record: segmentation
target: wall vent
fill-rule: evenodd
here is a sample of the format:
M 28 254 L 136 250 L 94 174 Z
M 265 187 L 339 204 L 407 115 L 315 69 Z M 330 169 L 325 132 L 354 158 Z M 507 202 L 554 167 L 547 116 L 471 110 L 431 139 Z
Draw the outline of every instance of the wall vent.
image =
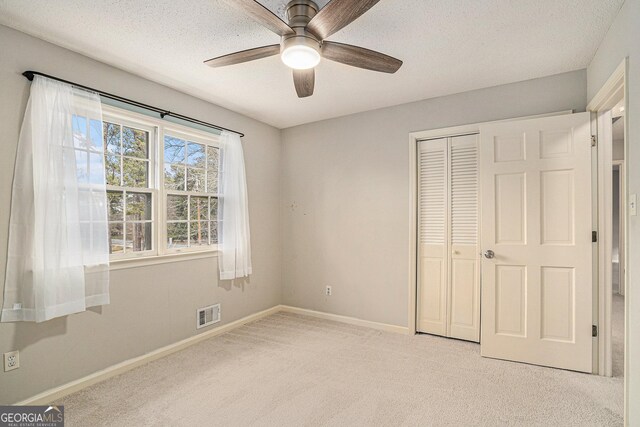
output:
M 199 329 L 211 325 L 220 321 L 221 320 L 220 311 L 220 304 L 217 304 L 202 308 L 197 310 L 197 329 Z

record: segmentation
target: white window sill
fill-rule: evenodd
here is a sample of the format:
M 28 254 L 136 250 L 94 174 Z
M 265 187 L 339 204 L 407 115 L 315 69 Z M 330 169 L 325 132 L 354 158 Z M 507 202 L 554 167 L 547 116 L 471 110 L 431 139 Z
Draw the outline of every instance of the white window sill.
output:
M 141 267 L 160 264 L 192 260 L 217 257 L 219 250 L 213 249 L 204 251 L 177 253 L 130 258 L 114 260 L 110 261 L 109 267 L 110 271 Z

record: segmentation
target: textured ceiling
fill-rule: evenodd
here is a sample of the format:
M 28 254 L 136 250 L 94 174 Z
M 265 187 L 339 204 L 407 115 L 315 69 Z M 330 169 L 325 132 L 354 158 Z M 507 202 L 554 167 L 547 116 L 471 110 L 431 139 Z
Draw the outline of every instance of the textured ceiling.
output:
M 281 128 L 367 110 L 579 69 L 587 66 L 623 2 L 617 0 L 383 0 L 355 22 L 332 36 L 330 40 L 358 45 L 383 52 L 403 60 L 404 66 L 395 75 L 381 74 L 323 60 L 317 68 L 315 93 L 311 98 L 297 99 L 290 70 L 276 57 L 214 70 L 203 64 L 203 60 L 236 51 L 279 42 L 279 38 L 220 0 L 0 0 L 0 23 L 39 37 L 78 52 Z M 263 4 L 283 18 L 286 0 L 261 0 Z M 320 0 L 319 7 L 328 2 Z

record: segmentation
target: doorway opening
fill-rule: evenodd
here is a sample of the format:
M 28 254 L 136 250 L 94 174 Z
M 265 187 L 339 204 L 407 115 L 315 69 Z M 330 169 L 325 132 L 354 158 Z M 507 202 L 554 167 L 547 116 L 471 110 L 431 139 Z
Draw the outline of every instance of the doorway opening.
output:
M 611 218 L 612 222 L 611 257 L 611 289 L 612 293 L 611 314 L 611 349 L 612 377 L 624 377 L 624 333 L 625 303 L 624 299 L 625 289 L 625 208 L 626 204 L 625 189 L 625 118 L 624 99 L 621 99 L 611 111 L 612 123 L 611 130 L 612 152 L 612 195 Z

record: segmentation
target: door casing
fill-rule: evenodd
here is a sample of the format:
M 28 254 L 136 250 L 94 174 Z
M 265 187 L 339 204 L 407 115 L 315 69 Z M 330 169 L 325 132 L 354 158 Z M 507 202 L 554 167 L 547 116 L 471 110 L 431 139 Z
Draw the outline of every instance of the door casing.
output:
M 599 336 L 597 352 L 597 373 L 604 376 L 612 376 L 611 343 L 612 329 L 611 312 L 612 276 L 611 278 L 610 251 L 608 256 L 606 242 L 611 240 L 611 215 L 609 211 L 611 206 L 610 193 L 612 159 L 611 153 L 612 138 L 610 130 L 598 123 L 603 114 L 610 110 L 623 98 L 626 112 L 628 109 L 628 58 L 625 58 L 619 65 L 602 87 L 596 94 L 587 106 L 587 111 L 591 112 L 596 124 L 594 134 L 597 138 L 598 162 L 597 168 L 598 184 L 597 207 L 599 220 L 597 226 L 603 245 L 599 245 L 597 266 L 598 272 L 596 319 L 599 331 Z M 626 162 L 629 140 L 628 136 L 629 120 L 625 116 L 624 129 L 624 148 L 625 156 L 621 178 L 625 193 L 623 199 L 628 200 L 628 183 L 629 169 Z M 628 266 L 628 208 L 625 208 L 623 225 L 624 257 L 623 264 Z M 628 372 L 628 344 L 629 334 L 628 327 L 625 327 L 624 344 L 624 373 Z M 625 420 L 628 415 L 628 382 L 625 381 Z M 624 294 L 628 295 L 629 280 L 625 270 L 624 275 Z M 627 325 L 629 308 L 627 298 L 625 298 L 625 325 Z M 608 176 L 609 180 L 603 179 Z

